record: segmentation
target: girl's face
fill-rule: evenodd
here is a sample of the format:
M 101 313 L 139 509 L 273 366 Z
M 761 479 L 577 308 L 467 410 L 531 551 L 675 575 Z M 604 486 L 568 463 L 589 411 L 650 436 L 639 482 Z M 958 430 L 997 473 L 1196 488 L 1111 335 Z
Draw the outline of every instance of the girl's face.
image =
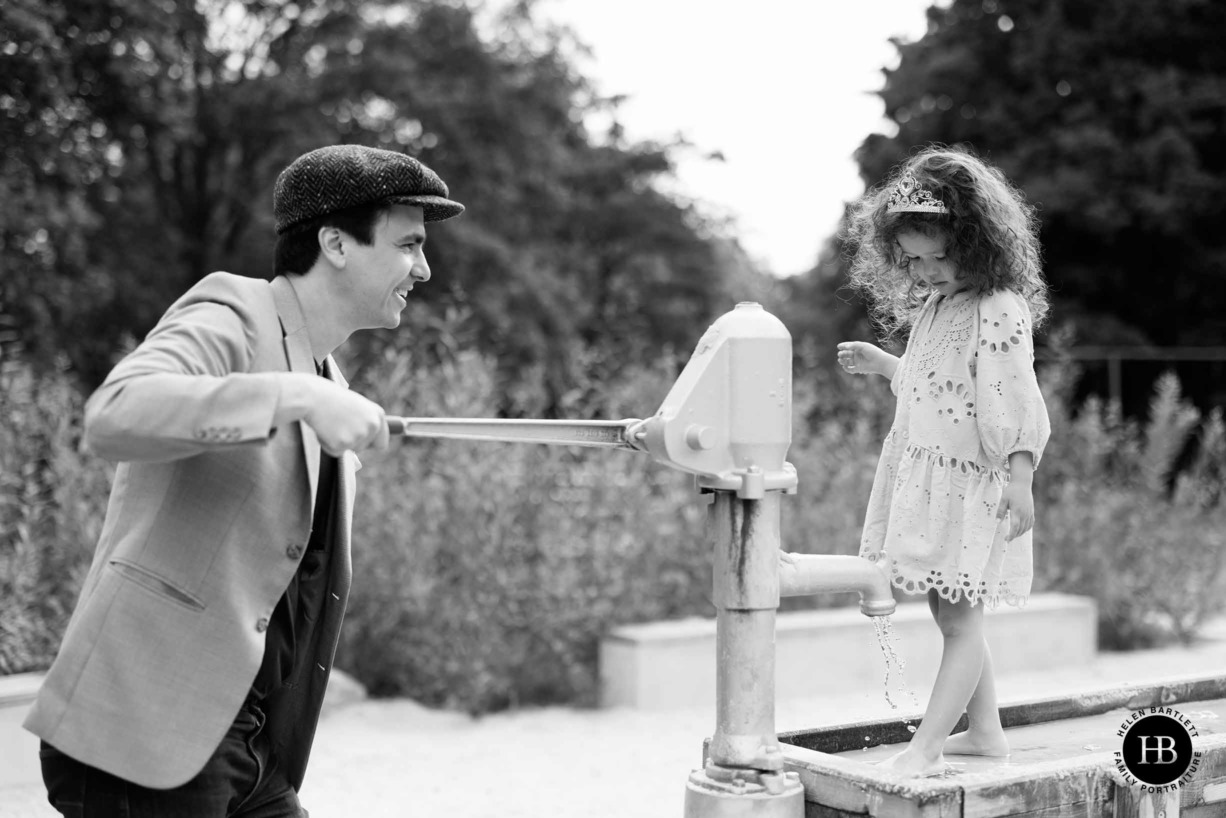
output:
M 901 252 L 902 264 L 906 267 L 917 277 L 943 296 L 949 296 L 967 289 L 969 285 L 963 278 L 953 263 L 946 256 L 947 239 L 944 235 L 930 236 L 917 232 L 903 232 L 898 235 L 896 240 Z

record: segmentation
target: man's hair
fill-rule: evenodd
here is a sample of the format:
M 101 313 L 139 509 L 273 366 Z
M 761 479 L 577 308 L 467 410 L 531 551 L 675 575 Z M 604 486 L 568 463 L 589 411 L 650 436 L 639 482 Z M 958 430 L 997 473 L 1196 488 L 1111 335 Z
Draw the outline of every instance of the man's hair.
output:
M 275 247 L 273 275 L 301 275 L 309 271 L 319 258 L 320 248 L 318 236 L 319 230 L 325 227 L 334 227 L 353 237 L 359 244 L 368 245 L 373 243 L 376 224 L 392 205 L 382 202 L 375 202 L 329 213 L 288 229 L 279 236 Z

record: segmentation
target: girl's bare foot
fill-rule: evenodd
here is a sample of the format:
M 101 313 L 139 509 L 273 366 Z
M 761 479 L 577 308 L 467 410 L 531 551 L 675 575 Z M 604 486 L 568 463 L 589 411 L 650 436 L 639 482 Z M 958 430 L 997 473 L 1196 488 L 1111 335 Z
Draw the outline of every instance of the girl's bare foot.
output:
M 1010 750 L 1008 742 L 1002 730 L 994 732 L 984 732 L 970 730 L 952 735 L 944 742 L 943 753 L 954 755 L 965 755 L 999 757 L 1006 757 L 1010 755 Z
M 942 755 L 938 755 L 936 760 L 925 758 L 921 753 L 906 749 L 880 763 L 882 767 L 902 776 L 913 777 L 924 777 L 938 775 L 944 772 L 946 768 L 946 763 Z

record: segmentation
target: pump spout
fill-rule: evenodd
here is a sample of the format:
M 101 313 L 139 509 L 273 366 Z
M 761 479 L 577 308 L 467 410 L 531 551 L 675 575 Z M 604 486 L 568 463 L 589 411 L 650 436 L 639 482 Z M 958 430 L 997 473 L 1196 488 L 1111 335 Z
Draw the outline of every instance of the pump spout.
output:
M 779 551 L 780 595 L 784 597 L 843 592 L 858 592 L 861 599 L 860 609 L 866 616 L 882 616 L 891 614 L 897 609 L 886 567 L 857 556 L 797 554 Z

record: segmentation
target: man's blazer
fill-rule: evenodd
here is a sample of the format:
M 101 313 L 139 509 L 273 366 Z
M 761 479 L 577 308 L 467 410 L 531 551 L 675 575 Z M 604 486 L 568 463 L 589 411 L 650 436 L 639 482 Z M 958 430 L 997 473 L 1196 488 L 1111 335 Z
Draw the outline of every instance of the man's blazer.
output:
M 297 569 L 311 531 L 320 448 L 313 430 L 299 421 L 271 428 L 280 392 L 278 372 L 316 373 L 302 310 L 290 278 L 267 281 L 214 272 L 174 303 L 148 337 L 116 366 L 85 407 L 85 441 L 100 456 L 118 462 L 100 541 L 58 653 L 24 726 L 71 757 L 146 787 L 171 789 L 195 777 L 218 746 L 245 699 L 262 660 L 266 630 L 275 607 Z M 273 702 L 270 711 L 295 712 L 307 704 L 307 724 L 272 725 L 293 785 L 300 786 L 324 688 L 332 663 L 351 578 L 350 536 L 357 458 L 347 451 L 339 462 L 329 596 L 308 674 L 291 680 L 288 701 Z M 345 385 L 329 357 L 329 376 Z

